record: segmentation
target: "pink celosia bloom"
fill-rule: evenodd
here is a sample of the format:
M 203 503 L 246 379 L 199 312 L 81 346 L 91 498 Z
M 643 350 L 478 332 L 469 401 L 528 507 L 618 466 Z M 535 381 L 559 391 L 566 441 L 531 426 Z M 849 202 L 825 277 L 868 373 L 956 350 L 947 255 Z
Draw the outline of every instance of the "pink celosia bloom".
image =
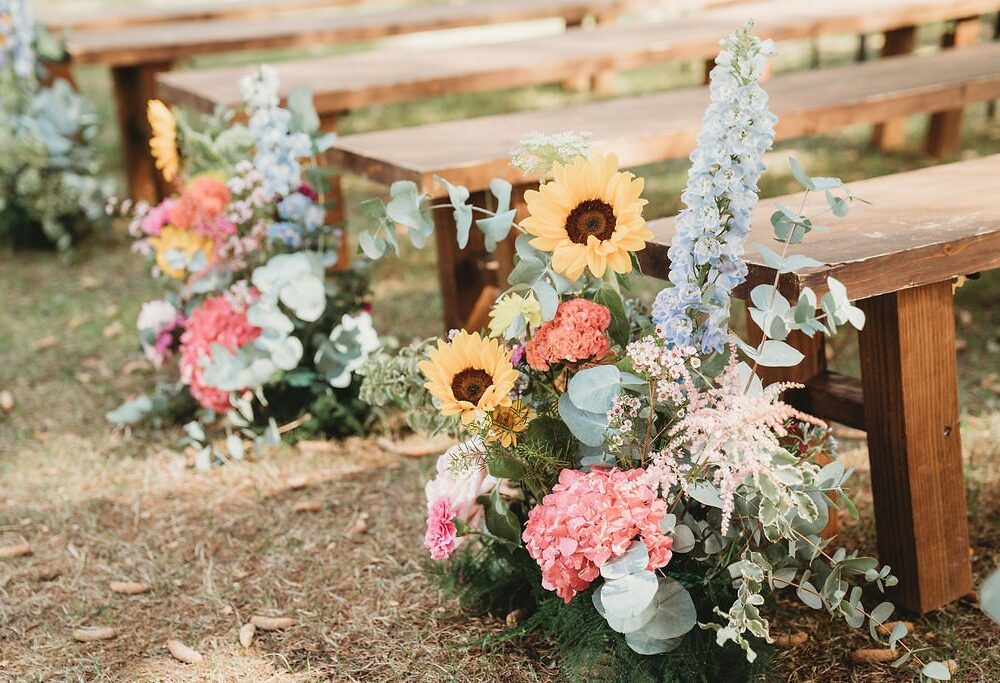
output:
M 541 325 L 526 345 L 525 350 L 528 363 L 533 369 L 541 371 L 548 370 L 552 364 L 600 359 L 606 356 L 611 348 L 606 331 L 611 321 L 611 313 L 606 307 L 588 300 L 577 298 L 560 303 L 553 319 Z
M 157 206 L 152 208 L 146 213 L 141 222 L 141 228 L 144 233 L 149 236 L 159 236 L 163 227 L 169 223 L 171 209 L 174 203 L 174 199 L 166 199 Z
M 230 408 L 229 393 L 203 383 L 204 364 L 211 354 L 212 344 L 218 344 L 232 352 L 259 336 L 261 330 L 247 321 L 245 310 L 236 310 L 224 294 L 206 298 L 193 312 L 187 322 L 185 331 L 181 337 L 180 358 L 181 380 L 189 386 L 192 394 L 200 404 L 217 412 L 224 412 Z
M 641 468 L 624 471 L 616 469 L 586 472 L 564 469 L 551 493 L 545 496 L 541 504 L 532 509 L 522 537 L 529 553 L 542 569 L 542 584 L 546 589 L 553 590 L 568 603 L 578 591 L 585 590 L 600 573 L 600 568 L 608 561 L 624 554 L 636 538 L 644 542 L 649 551 L 648 570 L 654 570 L 666 565 L 671 558 L 672 539 L 661 532 L 659 524 L 666 512 L 666 502 L 658 497 L 655 490 L 638 480 L 645 474 Z
M 473 528 L 477 528 L 482 524 L 484 513 L 482 506 L 476 500 L 479 496 L 492 491 L 500 481 L 489 475 L 487 469 L 478 461 L 484 449 L 483 441 L 478 437 L 474 438 L 450 448 L 438 458 L 436 466 L 437 475 L 425 485 L 425 490 L 428 512 L 438 506 L 441 500 L 447 500 L 452 519 L 456 518 Z M 459 545 L 462 539 L 457 539 L 455 546 Z
M 209 176 L 203 176 L 192 181 L 174 203 L 170 210 L 170 223 L 184 229 L 191 229 L 201 222 L 212 220 L 223 215 L 231 199 L 231 193 L 225 184 Z
M 457 528 L 453 521 L 454 514 L 447 498 L 440 498 L 429 508 L 424 544 L 429 551 L 432 559 L 438 560 L 445 559 L 451 555 L 457 547 Z

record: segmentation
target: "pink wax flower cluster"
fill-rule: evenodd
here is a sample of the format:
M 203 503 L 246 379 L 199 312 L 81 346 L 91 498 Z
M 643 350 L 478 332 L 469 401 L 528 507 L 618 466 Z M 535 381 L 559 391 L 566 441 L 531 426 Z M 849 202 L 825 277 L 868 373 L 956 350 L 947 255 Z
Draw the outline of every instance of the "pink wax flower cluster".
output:
M 609 560 L 623 555 L 637 537 L 649 550 L 649 571 L 666 565 L 671 559 L 672 539 L 661 532 L 659 525 L 666 512 L 666 502 L 658 497 L 654 489 L 638 480 L 645 474 L 641 468 L 624 471 L 615 468 L 610 470 L 593 470 L 587 473 L 577 470 L 564 469 L 551 493 L 545 496 L 541 504 L 532 509 L 522 537 L 531 556 L 541 566 L 543 588 L 554 590 L 568 604 L 577 592 L 585 590 L 600 573 L 600 568 Z
M 610 341 L 606 333 L 611 321 L 611 313 L 607 307 L 582 298 L 561 302 L 553 319 L 542 324 L 525 346 L 525 352 L 528 363 L 535 370 L 546 371 L 554 364 L 602 359 L 610 352 Z
M 210 358 L 212 346 L 217 343 L 232 352 L 253 340 L 260 334 L 260 329 L 248 322 L 245 309 L 235 309 L 229 298 L 223 295 L 218 295 L 207 298 L 196 308 L 188 319 L 185 331 L 181 337 L 180 358 L 181 380 L 190 387 L 191 393 L 201 405 L 217 412 L 224 412 L 230 408 L 229 393 L 203 383 L 204 363 Z
M 436 465 L 437 475 L 425 485 L 428 512 L 427 529 L 425 536 L 425 547 L 430 551 L 432 559 L 443 559 L 449 557 L 460 544 L 454 519 L 459 519 L 472 528 L 479 527 L 483 522 L 484 510 L 477 500 L 479 496 L 489 492 L 498 485 L 499 480 L 489 475 L 486 467 L 478 462 L 484 450 L 482 439 L 476 437 L 449 449 L 439 457 Z

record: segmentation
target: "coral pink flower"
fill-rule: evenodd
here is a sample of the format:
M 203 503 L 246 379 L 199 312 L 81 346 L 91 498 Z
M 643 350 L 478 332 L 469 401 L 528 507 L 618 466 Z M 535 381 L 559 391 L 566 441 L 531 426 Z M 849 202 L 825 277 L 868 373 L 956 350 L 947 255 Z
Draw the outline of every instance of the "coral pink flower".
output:
M 229 350 L 234 351 L 259 336 L 261 330 L 247 321 L 245 310 L 236 310 L 226 296 L 219 295 L 207 298 L 193 312 L 187 322 L 186 329 L 181 337 L 180 358 L 181 380 L 190 387 L 190 391 L 200 404 L 217 412 L 224 412 L 230 408 L 229 393 L 203 383 L 204 364 L 210 356 L 213 344 L 218 344 Z
M 231 199 L 231 194 L 227 186 L 220 181 L 209 176 L 202 176 L 192 181 L 174 203 L 170 210 L 170 222 L 183 229 L 190 229 L 195 227 L 198 223 L 214 219 L 222 215 Z
M 427 529 L 425 534 L 424 545 L 430 552 L 432 559 L 438 560 L 448 558 L 457 547 L 457 528 L 453 521 L 454 516 L 448 498 L 439 498 L 430 508 L 427 521 Z
M 533 369 L 541 371 L 547 370 L 554 364 L 602 359 L 610 351 L 610 343 L 606 331 L 611 321 L 611 313 L 605 306 L 580 298 L 566 301 L 560 304 L 553 319 L 541 325 L 525 348 L 528 363 Z
M 529 553 L 542 569 L 542 587 L 554 591 L 568 603 L 576 593 L 587 588 L 600 572 L 600 568 L 608 561 L 625 553 L 635 538 L 644 542 L 649 551 L 648 569 L 653 570 L 666 565 L 671 557 L 672 539 L 661 532 L 659 524 L 666 512 L 666 504 L 653 489 L 639 481 L 645 472 L 640 468 L 626 471 L 613 470 L 593 470 L 587 473 L 577 470 L 564 469 L 551 494 L 529 512 L 529 518 L 522 536 Z

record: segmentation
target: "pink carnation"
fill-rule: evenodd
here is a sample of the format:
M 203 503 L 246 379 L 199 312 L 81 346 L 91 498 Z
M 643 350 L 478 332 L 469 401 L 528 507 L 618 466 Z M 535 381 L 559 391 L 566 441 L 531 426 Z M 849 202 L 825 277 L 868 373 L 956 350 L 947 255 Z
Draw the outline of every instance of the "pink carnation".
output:
M 525 350 L 528 363 L 534 370 L 545 371 L 553 364 L 601 359 L 610 352 L 610 342 L 606 333 L 611 321 L 611 313 L 605 306 L 580 298 L 566 301 L 560 304 L 553 319 L 541 325 L 526 345 Z
M 456 518 L 473 528 L 479 527 L 483 521 L 484 510 L 477 500 L 479 496 L 489 492 L 498 485 L 499 480 L 489 475 L 486 467 L 478 463 L 479 457 L 484 450 L 483 440 L 476 437 L 449 449 L 439 457 L 436 465 L 437 475 L 425 485 L 425 491 L 429 514 L 427 534 L 431 535 L 431 522 L 434 518 L 435 510 L 442 501 L 446 501 L 450 515 L 449 521 Z M 457 539 L 454 544 L 456 548 L 463 539 Z
M 163 227 L 169 223 L 171 209 L 174 203 L 174 199 L 166 199 L 158 205 L 149 210 L 143 218 L 141 222 L 142 232 L 149 236 L 159 236 Z
M 194 311 L 188 319 L 185 331 L 181 337 L 180 358 L 181 380 L 190 387 L 190 391 L 200 404 L 217 412 L 224 412 L 230 408 L 229 393 L 203 383 L 204 364 L 211 354 L 212 344 L 218 344 L 232 352 L 259 336 L 261 330 L 247 321 L 245 310 L 236 310 L 226 296 L 219 295 L 206 298 Z
M 424 545 L 430 552 L 432 559 L 438 560 L 448 558 L 457 547 L 457 528 L 453 521 L 454 514 L 447 498 L 439 498 L 430 508 L 427 521 L 427 529 L 425 534 Z
M 542 587 L 554 591 L 568 603 L 578 591 L 585 590 L 600 573 L 600 568 L 609 560 L 623 555 L 637 537 L 647 546 L 649 553 L 648 569 L 654 570 L 666 565 L 671 557 L 672 539 L 661 532 L 659 525 L 666 512 L 666 504 L 652 488 L 638 481 L 645 473 L 641 468 L 623 471 L 616 468 L 609 471 L 595 469 L 587 473 L 577 470 L 564 469 L 551 494 L 545 496 L 541 504 L 532 509 L 522 537 L 529 553 L 542 569 Z

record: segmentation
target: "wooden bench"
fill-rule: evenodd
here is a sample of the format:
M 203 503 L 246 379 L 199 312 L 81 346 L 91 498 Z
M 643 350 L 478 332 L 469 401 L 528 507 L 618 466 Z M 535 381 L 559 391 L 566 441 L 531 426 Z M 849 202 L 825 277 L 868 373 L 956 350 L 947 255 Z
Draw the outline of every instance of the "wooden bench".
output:
M 957 276 L 1000 268 L 1000 204 L 996 200 L 1000 155 L 851 183 L 853 193 L 872 205 L 855 204 L 847 218 L 836 219 L 829 233 L 812 232 L 803 244 L 790 247 L 790 253 L 805 254 L 827 265 L 780 277 L 780 291 L 793 301 L 807 285 L 822 296 L 829 275 L 841 281 L 866 314 L 866 325 L 859 335 L 861 379 L 849 378 L 827 371 L 822 334 L 811 340 L 800 335 L 794 342 L 807 356 L 801 365 L 769 376 L 805 383 L 806 389 L 789 399 L 811 414 L 866 430 L 867 435 L 880 558 L 900 578 L 896 599 L 907 608 L 923 614 L 973 591 L 960 436 L 952 282 Z M 639 254 L 644 273 L 665 279 L 669 270 L 668 247 L 674 231 L 673 219 L 652 222 L 655 241 Z M 775 272 L 748 246 L 749 278 L 739 293 L 745 296 L 754 285 L 773 282 Z M 762 201 L 748 243 L 773 243 L 767 199 Z M 801 194 L 777 200 L 789 206 L 800 206 Z
M 708 95 L 704 86 L 648 96 L 619 99 L 551 110 L 517 113 L 340 137 L 329 154 L 331 165 L 388 185 L 397 180 L 410 180 L 435 198 L 446 194 L 433 178 L 437 175 L 469 188 L 476 203 L 484 202 L 490 178 L 503 177 L 516 185 L 515 201 L 539 180 L 509 166 L 509 154 L 526 131 L 559 132 L 565 130 L 591 130 L 593 149 L 616 152 L 625 168 L 686 156 L 693 149 Z M 786 139 L 968 104 L 1000 97 L 1000 45 L 994 44 L 926 56 L 903 56 L 851 66 L 779 75 L 768 82 L 771 109 L 779 116 L 776 137 Z M 496 263 L 469 249 L 459 252 L 454 244 L 452 217 L 446 212 L 435 212 L 439 227 L 438 257 L 446 328 L 464 326 L 485 286 L 505 281 L 512 257 L 508 245 L 498 251 Z
M 111 66 L 116 96 L 119 124 L 131 195 L 136 198 L 153 198 L 162 192 L 160 181 L 148 153 L 149 128 L 145 116 L 146 102 L 155 95 L 155 74 L 171 70 L 175 63 L 192 56 L 215 53 L 361 41 L 416 32 L 560 17 L 569 25 L 579 24 L 589 16 L 604 21 L 615 16 L 633 0 L 491 0 L 458 5 L 435 5 L 412 7 L 374 14 L 353 14 L 318 12 L 267 17 L 161 23 L 120 28 L 73 31 L 67 39 L 67 51 L 73 65 L 100 64 Z

